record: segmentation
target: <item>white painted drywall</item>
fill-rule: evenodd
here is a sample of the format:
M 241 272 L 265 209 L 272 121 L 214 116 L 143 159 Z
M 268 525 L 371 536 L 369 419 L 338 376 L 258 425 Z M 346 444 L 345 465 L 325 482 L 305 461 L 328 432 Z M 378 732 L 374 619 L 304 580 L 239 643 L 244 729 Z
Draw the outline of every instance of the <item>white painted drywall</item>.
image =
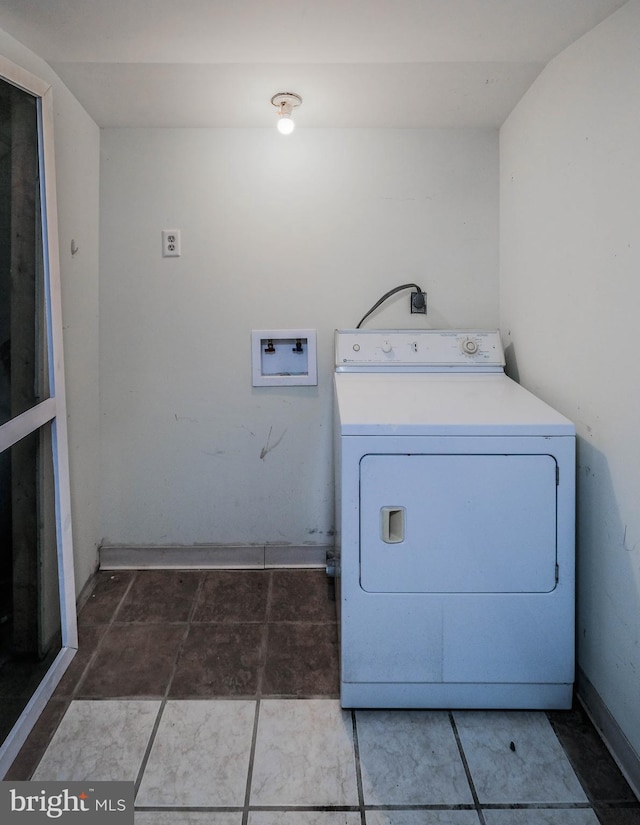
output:
M 541 75 L 501 129 L 501 325 L 509 336 L 521 381 L 575 421 L 578 429 L 578 662 L 634 748 L 640 754 L 640 438 L 638 432 L 640 404 L 638 313 L 640 298 L 640 2 L 634 0 L 556 58 Z
M 70 470 L 76 586 L 78 592 L 96 568 L 99 532 L 99 489 L 98 324 L 99 130 L 97 126 L 46 63 L 0 29 L 0 54 L 53 86 L 54 134 L 62 294 Z M 76 255 L 71 254 L 72 238 L 77 248 Z
M 409 292 L 399 295 L 368 321 L 368 326 L 496 327 L 498 307 L 498 148 L 496 131 L 304 130 L 285 138 L 273 130 L 106 129 L 102 131 L 101 200 L 100 360 L 102 427 L 102 525 L 106 545 L 265 544 L 332 544 L 332 423 L 333 330 L 354 325 L 383 293 L 400 283 L 416 281 L 429 292 L 429 316 L 409 315 Z M 256 388 L 251 387 L 250 335 L 253 328 L 314 328 L 318 330 L 318 387 Z M 161 230 L 181 229 L 182 257 L 161 258 Z

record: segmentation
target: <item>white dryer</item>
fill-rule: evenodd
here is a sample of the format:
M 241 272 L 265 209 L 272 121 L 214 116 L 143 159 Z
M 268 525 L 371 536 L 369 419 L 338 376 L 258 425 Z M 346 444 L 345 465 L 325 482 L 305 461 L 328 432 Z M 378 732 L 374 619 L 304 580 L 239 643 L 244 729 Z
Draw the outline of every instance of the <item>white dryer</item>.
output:
M 575 506 L 575 427 L 570 421 L 505 375 L 503 351 L 498 331 L 337 330 L 335 338 L 335 412 L 337 552 L 341 662 L 341 700 L 343 707 L 478 708 L 570 708 L 574 678 Z

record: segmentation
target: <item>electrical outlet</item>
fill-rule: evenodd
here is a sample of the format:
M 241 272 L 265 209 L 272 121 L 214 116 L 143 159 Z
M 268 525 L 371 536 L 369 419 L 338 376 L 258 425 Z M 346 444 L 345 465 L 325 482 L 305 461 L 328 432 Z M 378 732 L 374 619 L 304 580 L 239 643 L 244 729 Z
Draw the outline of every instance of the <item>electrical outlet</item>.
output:
M 162 251 L 163 257 L 178 257 L 181 255 L 180 246 L 180 230 L 176 229 L 171 230 L 162 230 Z
M 427 297 L 425 292 L 419 292 L 415 291 L 411 292 L 410 303 L 410 310 L 412 314 L 427 314 Z

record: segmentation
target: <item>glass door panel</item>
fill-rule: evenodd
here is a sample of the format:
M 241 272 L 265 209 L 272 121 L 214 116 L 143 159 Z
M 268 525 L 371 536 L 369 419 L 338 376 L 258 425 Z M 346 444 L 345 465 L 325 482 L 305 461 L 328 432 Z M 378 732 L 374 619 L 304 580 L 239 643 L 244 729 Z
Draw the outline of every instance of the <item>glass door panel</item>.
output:
M 36 98 L 4 82 L 0 82 L 0 425 L 26 411 L 48 396 L 47 359 L 43 291 L 43 277 L 37 113 Z
M 61 321 L 51 128 L 52 116 L 50 87 L 0 57 L 0 778 L 4 775 L 77 648 L 63 371 L 61 347 Z
M 0 471 L 2 475 L 2 555 L 0 573 L 0 737 L 4 740 L 61 649 L 61 620 L 58 584 L 53 462 L 52 458 L 51 425 L 45 425 L 0 454 Z

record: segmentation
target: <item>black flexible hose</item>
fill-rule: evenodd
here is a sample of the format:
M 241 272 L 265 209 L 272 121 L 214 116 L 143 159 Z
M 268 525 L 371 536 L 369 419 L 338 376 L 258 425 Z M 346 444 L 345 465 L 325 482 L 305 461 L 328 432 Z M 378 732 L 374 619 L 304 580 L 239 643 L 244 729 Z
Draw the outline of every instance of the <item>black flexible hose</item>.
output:
M 394 294 L 405 289 L 414 287 L 419 293 L 423 292 L 422 288 L 418 285 L 414 283 L 408 283 L 396 287 L 383 295 L 368 311 L 361 319 L 356 328 L 357 330 L 368 316 L 372 314 L 381 304 Z

